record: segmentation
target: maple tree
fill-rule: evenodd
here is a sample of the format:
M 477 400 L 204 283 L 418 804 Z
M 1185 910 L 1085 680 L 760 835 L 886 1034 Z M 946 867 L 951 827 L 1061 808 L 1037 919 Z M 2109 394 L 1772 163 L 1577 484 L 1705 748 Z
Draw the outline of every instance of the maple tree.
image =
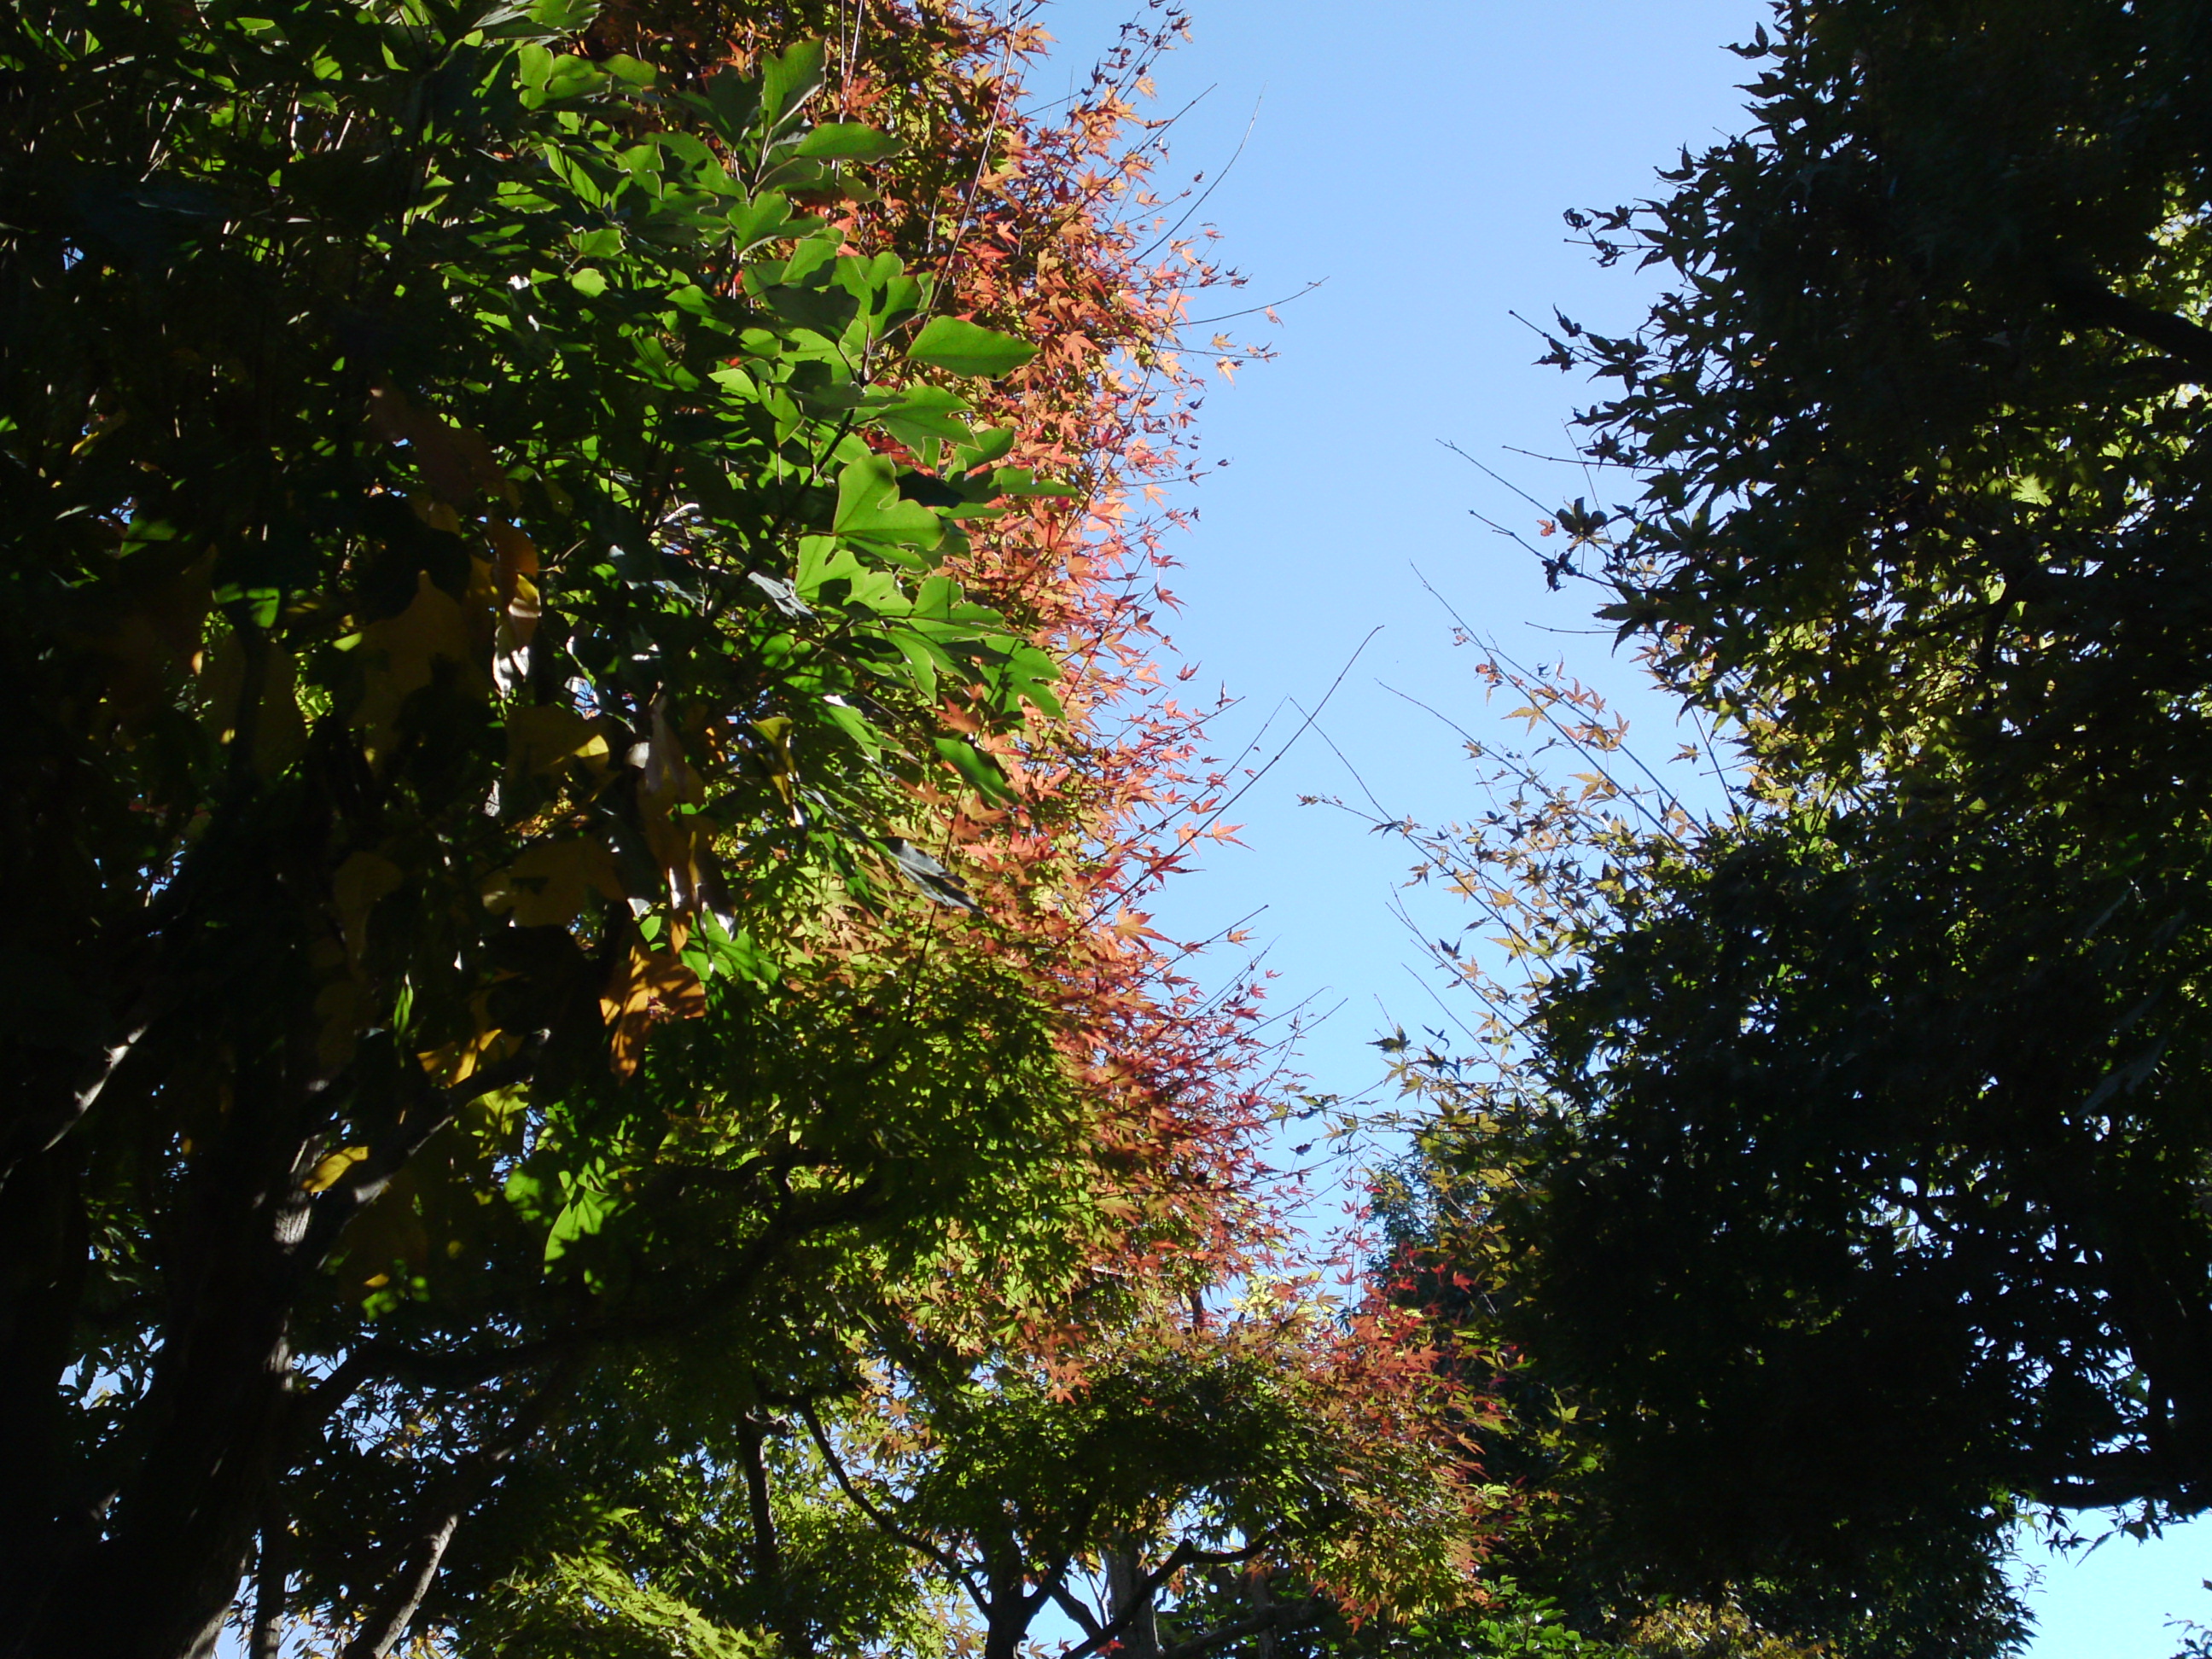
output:
M 743 1644 L 754 1627 L 800 1649 L 874 1644 L 909 1649 L 959 1638 L 967 1582 L 922 1534 L 858 1493 L 900 1489 L 902 1460 L 877 1461 L 883 1409 L 918 1395 L 950 1402 L 972 1433 L 1020 1420 L 1048 1441 L 1089 1436 L 1093 1460 L 1122 1449 L 1101 1419 L 1141 1434 L 1152 1413 L 1133 1407 L 1127 1364 L 1088 1364 L 1085 1355 L 1130 1353 L 1126 1323 L 1102 1324 L 1097 1273 L 1204 1288 L 1262 1265 L 1271 1234 L 1240 1141 L 1259 1104 L 1235 1073 L 1247 998 L 1208 1010 L 1171 975 L 1175 956 L 1128 904 L 1177 865 L 1191 837 L 1173 811 L 1212 816 L 1216 802 L 1175 774 L 1193 744 L 1193 715 L 1142 688 L 1153 610 L 1131 596 L 1129 579 L 1164 562 L 1152 530 L 1127 540 L 1116 501 L 1127 466 L 1159 473 L 1176 456 L 1132 443 L 1130 387 L 1098 370 L 1100 332 L 1158 359 L 1180 284 L 1212 277 L 1187 261 L 1145 275 L 1158 308 L 1133 313 L 1117 298 L 1147 237 L 1121 219 L 1110 179 L 1071 192 L 1063 183 L 1123 118 L 1156 35 L 1115 55 L 1056 129 L 1033 135 L 1007 107 L 1006 34 L 980 29 L 967 59 L 993 66 L 1000 119 L 975 128 L 930 131 L 876 173 L 875 228 L 892 235 L 917 216 L 889 205 L 913 167 L 935 169 L 940 188 L 971 191 L 977 168 L 956 144 L 1001 142 L 1037 184 L 968 211 L 1002 252 L 977 268 L 986 304 L 1024 297 L 1030 313 L 978 312 L 1023 328 L 1041 346 L 1036 364 L 998 382 L 1004 416 L 1018 433 L 1090 434 L 1073 453 L 1091 490 L 1088 522 L 1046 498 L 993 521 L 964 553 L 964 572 L 1004 608 L 1082 646 L 1060 689 L 1078 732 L 1006 757 L 1011 811 L 963 812 L 945 855 L 1007 929 L 979 941 L 1057 991 L 1063 1054 L 1100 1110 L 1088 1122 L 1107 1159 L 1115 1225 L 1088 1241 L 1071 1301 L 1031 1295 L 1025 1322 L 993 1333 L 977 1311 L 1006 1307 L 988 1275 L 902 1284 L 874 1263 L 842 1289 L 843 1322 L 810 1371 L 739 1370 L 740 1346 L 718 1347 L 714 1375 L 666 1367 L 629 1376 L 569 1431 L 553 1425 L 518 1456 L 454 1550 L 424 1619 L 484 1643 L 520 1628 L 552 1651 L 626 1641 Z M 1161 1455 L 1118 1479 L 1158 1525 L 1186 1524 L 1177 1498 L 1212 1480 L 1263 1484 L 1292 1431 L 1304 1455 L 1372 1471 L 1349 1480 L 1353 1501 L 1324 1515 L 1305 1504 L 1298 1536 L 1316 1555 L 1297 1594 L 1249 1630 L 1289 1629 L 1384 1599 L 1464 1594 L 1455 1566 L 1481 1529 L 1480 1512 L 1418 1427 L 1419 1376 L 1361 1322 L 1316 1350 L 1313 1310 L 1285 1309 L 1269 1328 L 1309 1332 L 1297 1407 L 1271 1437 L 1228 1435 L 1233 1423 L 1154 1422 Z M 1122 1610 L 1175 1626 L 1190 1565 L 1133 1522 L 1096 1512 L 1058 1537 L 1058 1554 L 1012 1594 L 991 1596 L 978 1640 L 1018 1643 L 1050 1584 L 1066 1600 L 1090 1577 L 1110 1596 L 1109 1554 L 1159 1578 Z M 1079 1505 L 1082 1486 L 1000 1458 L 962 1484 L 972 1504 Z M 1217 1375 L 1238 1362 L 1212 1327 L 1176 1339 L 1177 1363 Z M 1249 1608 L 1178 1641 L 1197 1652 L 1249 1632 Z M 343 1561 L 322 1568 L 313 1601 L 344 1608 Z M 869 119 L 902 131 L 908 116 L 882 99 L 865 103 Z M 611 1422 L 640 1393 L 658 1402 L 647 1425 Z M 1399 1553 L 1345 1548 L 1368 1533 L 1407 1541 Z M 1264 1524 L 1235 1547 L 1255 1560 L 1273 1547 Z M 1078 304 L 1054 302 L 1054 272 L 1079 283 Z M 1079 709 L 1115 721 L 1112 739 L 1081 724 Z M 846 1551 L 878 1564 L 856 1584 Z M 1133 175 L 1146 161 L 1142 146 L 1115 159 Z M 880 1553 L 887 1537 L 910 1571 L 900 1574 Z M 849 55 L 856 81 L 871 64 L 865 45 Z M 1036 903 L 1041 871 L 1063 884 Z M 1147 399 L 1190 391 L 1180 376 Z
M 1139 907 L 1219 817 L 1221 781 L 1196 763 L 1199 714 L 1158 683 L 1162 523 L 1131 499 L 1185 471 L 1195 380 L 1179 355 L 1188 295 L 1225 280 L 1141 192 L 1152 140 L 1118 148 L 1164 29 L 1133 37 L 1056 122 L 1023 117 L 1012 68 L 1042 46 L 1032 12 L 572 5 L 173 7 L 102 0 L 8 23 L 5 453 L 9 896 L 22 922 L 1 1194 L 3 1605 L 10 1652 L 204 1653 L 249 1571 L 245 1620 L 263 1655 L 302 1623 L 359 1659 L 427 1640 L 499 1651 L 749 1651 L 908 1643 L 945 1626 L 934 1589 L 792 1443 L 793 1413 L 860 1432 L 869 1355 L 931 1352 L 931 1377 L 1030 1376 L 1113 1336 L 1071 1310 L 1100 1272 L 1217 1287 L 1266 1259 L 1277 1237 L 1256 1188 L 1254 988 L 1202 994 Z M 1413 1372 L 1332 1359 L 1388 1384 L 1357 1396 L 1309 1365 L 1308 1456 L 1376 1458 Z M 1397 1569 L 1351 1553 L 1331 1606 L 1389 1591 Z M 1045 1403 L 1079 1417 L 1091 1396 L 1066 1376 Z
M 1108 1279 L 1084 1300 L 1079 1340 L 1059 1344 L 1040 1361 L 1006 1354 L 982 1366 L 915 1350 L 889 1355 L 862 1411 L 830 1431 L 809 1418 L 814 1445 L 842 1492 L 922 1557 L 971 1603 L 990 1659 L 1013 1659 L 1039 1613 L 1057 1607 L 1081 1632 L 1066 1653 L 1199 1654 L 1253 1637 L 1294 1632 L 1342 1613 L 1366 1618 L 1459 1604 L 1469 1597 L 1484 1507 L 1437 1439 L 1424 1389 L 1407 1387 L 1400 1334 L 1379 1314 L 1341 1326 L 1286 1285 L 1254 1285 L 1242 1304 L 1212 1312 L 1147 1283 L 1129 1288 Z M 1301 1585 L 1301 1595 L 1271 1600 L 1254 1591 L 1277 1578 Z M 1246 1591 L 1223 1613 L 1206 1593 L 1224 1583 Z

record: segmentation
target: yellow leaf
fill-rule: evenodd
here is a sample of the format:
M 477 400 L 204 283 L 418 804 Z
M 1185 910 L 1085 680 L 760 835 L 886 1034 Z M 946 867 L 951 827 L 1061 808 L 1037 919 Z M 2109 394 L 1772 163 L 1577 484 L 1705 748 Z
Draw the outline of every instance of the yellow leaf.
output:
M 487 532 L 495 550 L 499 598 L 502 607 L 513 607 L 519 594 L 518 584 L 539 574 L 539 554 L 532 540 L 518 527 L 504 520 L 494 518 L 487 524 Z M 532 622 L 536 617 L 534 607 L 529 613 Z
M 202 672 L 201 641 L 210 599 L 210 574 L 215 556 L 209 553 L 187 568 L 132 595 L 100 594 L 97 606 L 82 617 L 82 626 L 64 629 L 63 636 L 94 652 L 103 661 L 109 706 L 118 719 L 130 726 L 168 703 L 172 678 L 179 668 L 195 675 Z
M 469 671 L 471 654 L 462 608 L 424 574 L 419 574 L 416 596 L 405 611 L 363 628 L 359 650 L 363 667 L 364 693 L 351 723 L 362 731 L 372 760 L 387 752 L 395 738 L 398 717 L 408 695 L 432 683 L 436 662 L 447 659 L 461 669 L 463 689 L 480 696 L 484 690 L 481 678 Z
M 456 510 L 445 501 L 432 497 L 417 495 L 410 498 L 410 507 L 415 516 L 428 527 L 457 536 L 461 533 L 461 522 Z
M 518 1050 L 522 1041 L 518 1035 L 497 1029 L 480 1030 L 471 1036 L 420 1054 L 417 1060 L 441 1087 L 453 1087 L 472 1075 L 484 1065 L 509 1056 Z M 481 1018 L 481 1006 L 472 1010 Z M 472 1001 L 481 1005 L 482 994 Z
M 652 1027 L 666 1020 L 696 1018 L 706 1012 L 705 989 L 695 973 L 677 957 L 647 951 L 641 944 L 634 944 L 627 957 L 617 965 L 601 1000 L 601 1009 L 611 1030 L 611 1067 L 618 1078 L 627 1079 L 637 1070 Z
M 609 753 L 608 743 L 586 718 L 559 704 L 517 708 L 508 714 L 506 724 L 508 765 L 520 771 L 532 774 L 549 771 L 573 760 L 602 763 Z
M 206 702 L 204 719 L 218 743 L 228 747 L 243 722 L 251 721 L 254 770 L 265 777 L 281 771 L 304 751 L 307 728 L 296 701 L 294 659 L 273 640 L 263 642 L 259 682 L 249 696 L 246 686 L 246 651 L 241 638 L 234 631 L 219 642 L 204 665 L 200 680 Z
M 127 409 L 97 416 L 91 423 L 85 434 L 70 451 L 72 459 L 83 454 L 110 433 L 127 423 L 131 413 Z
M 493 658 L 498 630 L 498 589 L 492 562 L 473 556 L 469 560 L 470 579 L 459 601 L 469 643 L 466 660 L 479 664 Z
M 379 901 L 398 887 L 403 877 L 396 865 L 377 854 L 365 850 L 354 852 L 338 869 L 332 878 L 332 900 L 345 942 L 349 963 L 357 968 L 366 943 L 366 924 L 369 913 Z
M 484 903 L 493 913 L 509 912 L 517 926 L 526 927 L 565 925 L 574 919 L 587 890 L 598 890 L 611 903 L 620 903 L 626 895 L 615 860 L 604 846 L 586 840 L 577 839 L 538 845 L 523 853 L 510 866 L 489 878 L 483 890 Z
M 356 1145 L 331 1153 L 322 1159 L 310 1174 L 306 1183 L 306 1190 L 312 1194 L 323 1192 L 341 1179 L 350 1167 L 368 1157 L 368 1147 Z
M 686 760 L 679 738 L 668 718 L 665 697 L 657 697 L 652 705 L 649 742 L 645 745 L 643 775 L 637 796 L 647 847 L 666 877 L 672 902 L 680 911 L 697 908 L 708 862 L 701 823 L 677 809 L 703 799 L 703 780 Z
M 488 986 L 471 995 L 466 1005 L 471 1028 L 470 1036 L 418 1054 L 418 1060 L 441 1086 L 451 1087 L 471 1077 L 485 1064 L 508 1057 L 519 1050 L 522 1041 L 519 1035 L 499 1029 L 492 1024 L 489 1005 L 494 988 Z
M 313 1009 L 317 1022 L 316 1054 L 318 1064 L 326 1073 L 337 1072 L 352 1056 L 362 1023 L 362 988 L 349 977 L 331 981 L 319 993 Z
M 503 520 L 494 518 L 486 527 L 495 550 L 495 582 L 497 624 L 494 659 L 494 677 L 502 692 L 512 690 L 524 679 L 526 652 L 541 616 L 541 600 L 536 580 L 540 568 L 537 546 L 520 528 Z
M 431 411 L 416 409 L 400 390 L 381 379 L 369 390 L 368 420 L 373 432 L 389 441 L 406 443 L 427 486 L 442 501 L 459 504 L 471 501 L 479 488 L 490 489 L 512 504 L 520 493 L 501 471 L 491 451 L 481 434 L 470 429 L 456 428 Z
M 343 1252 L 340 1265 L 341 1281 L 356 1296 L 392 1285 L 396 1272 L 411 1277 L 427 1267 L 432 1243 L 419 1209 L 422 1184 L 419 1160 L 398 1171 L 384 1192 L 356 1217 L 343 1235 Z

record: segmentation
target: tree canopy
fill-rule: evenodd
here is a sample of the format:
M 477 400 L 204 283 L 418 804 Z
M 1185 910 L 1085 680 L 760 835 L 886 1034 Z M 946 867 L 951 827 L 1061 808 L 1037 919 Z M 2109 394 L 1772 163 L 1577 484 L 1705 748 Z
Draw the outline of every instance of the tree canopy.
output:
M 1501 1017 L 1522 1045 L 1511 1077 L 1470 1092 L 1447 1079 L 1438 1156 L 1464 1178 L 1506 1330 L 1577 1410 L 1607 1522 L 1634 1558 L 1707 1578 L 1835 1571 L 1878 1582 L 1899 1549 L 1993 1560 L 2014 1505 L 2127 1506 L 2140 1526 L 2212 1504 L 2212 1221 L 2207 1214 L 2205 933 L 2205 471 L 2208 24 L 2200 7 L 2076 0 L 2007 5 L 1843 0 L 1784 7 L 1750 44 L 1753 128 L 1670 171 L 1670 196 L 1573 222 L 1601 256 L 1661 265 L 1670 287 L 1637 335 L 1607 338 L 1560 319 L 1550 360 L 1616 383 L 1585 419 L 1589 459 L 1624 469 L 1632 501 L 1565 508 L 1553 577 L 1595 579 L 1610 621 L 1725 745 L 1714 807 L 1689 809 L 1626 765 L 1615 730 L 1557 686 L 1530 713 L 1599 765 L 1582 796 L 1530 789 L 1434 856 L 1508 905 L 1535 979 Z
M 1246 973 L 1210 994 L 1142 907 L 1218 823 L 1230 789 L 1163 668 L 1165 550 L 1133 496 L 1195 472 L 1185 299 L 1231 283 L 1146 186 L 1158 139 L 1133 114 L 1179 14 L 1133 30 L 1067 100 L 1031 106 L 1021 78 L 1048 43 L 1033 8 L 793 0 L 69 0 L 0 22 L 0 885 L 12 926 L 0 1018 L 0 1651 L 201 1659 L 228 1622 L 256 1655 L 777 1656 L 1036 1651 L 1059 1620 L 1070 1656 L 1980 1659 L 2021 1636 L 2000 1559 L 2022 1512 L 2120 1506 L 2138 1530 L 2212 1507 L 2212 1040 L 2203 423 L 2212 358 L 2212 21 L 2180 0 L 1785 0 L 1750 43 L 1753 128 L 1668 173 L 1666 198 L 1570 220 L 1601 258 L 1662 267 L 1668 291 L 1631 337 L 1557 323 L 1549 361 L 1609 380 L 1584 456 L 1634 499 L 1563 508 L 1551 576 L 1583 589 L 1705 731 L 1713 793 L 1681 799 L 1586 689 L 1488 654 L 1538 752 L 1491 751 L 1487 810 L 1443 832 L 1395 823 L 1521 966 L 1446 942 L 1438 958 L 1483 1000 L 1474 1053 L 1383 1040 L 1428 1111 L 1416 1155 L 1376 1178 L 1386 1248 L 1330 1294 L 1297 1255 L 1262 1153 L 1283 1101 Z
M 4 548 L 9 1098 L 0 1134 L 0 1596 L 10 1653 L 206 1654 L 246 1579 L 257 1654 L 303 1627 L 359 1659 L 428 1639 L 477 1653 L 909 1651 L 961 1638 L 951 1583 L 854 1495 L 896 1473 L 851 1456 L 885 1389 L 994 1399 L 1059 1433 L 1115 1397 L 1067 1356 L 1115 1339 L 1084 1299 L 1100 1274 L 1149 1273 L 1194 1302 L 1267 1258 L 1248 987 L 1201 996 L 1137 907 L 1216 812 L 1188 710 L 1156 687 L 1158 547 L 1121 492 L 1187 464 L 1180 296 L 1223 277 L 1184 242 L 1154 265 L 1121 201 L 1145 158 L 1113 147 L 1154 40 L 1127 45 L 1053 125 L 1010 103 L 1035 26 L 946 9 L 879 9 L 871 30 L 834 7 L 82 3 L 15 9 L 5 26 L 0 431 Z M 1219 1447 L 1187 1434 L 1102 1522 L 1133 1572 L 1161 1574 L 1163 1504 L 1259 1476 L 1273 1442 L 1261 1430 Z M 1346 1405 L 1298 1424 L 1309 1468 L 1355 1468 L 1381 1429 Z M 1363 1511 L 1300 1510 L 1316 1560 Z M 1108 1538 L 1066 1534 L 1061 1568 L 1100 1572 Z M 1396 1582 L 1347 1568 L 1335 1606 Z M 1453 1476 L 1433 1498 L 1472 1525 Z

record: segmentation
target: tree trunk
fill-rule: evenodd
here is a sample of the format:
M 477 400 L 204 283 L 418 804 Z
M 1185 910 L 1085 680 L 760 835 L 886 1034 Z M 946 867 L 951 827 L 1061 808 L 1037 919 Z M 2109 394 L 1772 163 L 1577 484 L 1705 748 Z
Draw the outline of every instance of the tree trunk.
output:
M 358 1627 L 342 1659 L 384 1659 L 405 1633 L 433 1584 L 457 1528 L 500 1475 L 509 1459 L 531 1440 L 556 1403 L 566 1395 L 571 1370 L 565 1364 L 518 1410 L 505 1433 L 463 1458 L 433 1494 L 392 1583 Z
M 1260 1622 L 1255 1640 L 1255 1659 L 1276 1659 L 1277 1637 L 1274 1624 L 1268 1617 L 1273 1605 L 1267 1569 L 1262 1565 L 1252 1571 L 1249 1580 L 1253 1618 Z
M 210 1310 L 186 1331 L 169 1334 L 189 1353 L 155 1383 L 147 1403 L 157 1425 L 151 1443 L 118 1508 L 115 1527 L 62 1581 L 73 1589 L 25 1628 L 16 1651 L 27 1658 L 68 1651 L 74 1659 L 200 1659 L 210 1653 L 245 1570 L 285 1437 L 288 1306 L 264 1295 L 232 1310 Z
M 1104 1552 L 1110 1621 L 1127 1620 L 1119 1634 L 1120 1651 L 1129 1659 L 1159 1659 L 1160 1649 L 1156 1612 L 1140 1554 L 1133 1540 L 1117 1537 Z
M 1024 1593 L 1025 1582 L 1018 1553 L 1010 1550 L 1001 1553 L 986 1571 L 986 1588 L 988 1592 L 983 1659 L 1018 1659 L 1036 1606 Z
M 286 1622 L 286 1603 L 293 1550 L 288 1522 L 272 1502 L 262 1523 L 257 1565 L 254 1619 L 249 1638 L 248 1659 L 280 1659 Z
M 289 1319 L 302 1277 L 297 1256 L 310 1204 L 293 1173 L 304 1149 L 292 1128 L 299 1110 L 277 1079 L 241 1079 L 222 1134 L 184 1200 L 171 1301 L 149 1388 L 131 1428 L 141 1447 L 102 1538 L 86 1538 L 52 1570 L 47 1586 L 0 1606 L 1 1651 L 24 1659 L 205 1659 L 234 1600 L 284 1456 L 290 1415 Z
M 70 1147 L 21 1160 L 0 1193 L 0 1607 L 35 1609 L 53 1593 L 58 1557 L 97 1525 L 94 1494 L 70 1492 L 58 1453 L 66 1438 L 59 1380 L 71 1359 L 70 1336 L 81 1299 L 88 1249 L 87 1221 Z

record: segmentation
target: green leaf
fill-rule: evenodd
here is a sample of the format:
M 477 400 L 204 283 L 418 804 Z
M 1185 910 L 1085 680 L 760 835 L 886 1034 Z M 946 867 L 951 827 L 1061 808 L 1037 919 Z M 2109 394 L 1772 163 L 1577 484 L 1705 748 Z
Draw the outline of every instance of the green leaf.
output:
M 892 463 L 880 457 L 872 456 L 850 463 L 841 475 L 832 532 L 840 536 L 854 536 L 927 550 L 934 548 L 943 540 L 944 525 L 936 511 L 899 495 L 897 471 Z
M 961 738 L 940 738 L 933 740 L 940 757 L 951 763 L 967 782 L 990 803 L 1000 804 L 1011 798 L 1011 790 L 1003 772 L 995 761 Z
M 701 937 L 718 970 L 726 976 L 736 976 L 763 986 L 771 983 L 775 978 L 775 960 L 759 946 L 750 932 L 742 926 L 732 931 L 719 915 L 709 910 L 702 918 Z
M 732 145 L 743 145 L 760 115 L 762 87 L 760 79 L 726 70 L 713 77 L 706 85 L 704 99 L 694 100 L 703 107 L 718 134 Z
M 793 43 L 784 53 L 766 58 L 761 77 L 761 100 L 770 124 L 780 126 L 821 88 L 824 78 L 825 47 L 819 40 L 803 40 Z
M 815 599 L 826 582 L 836 580 L 848 580 L 863 570 L 852 550 L 840 545 L 833 536 L 806 536 L 799 538 L 798 563 L 793 583 L 795 592 L 802 599 Z
M 973 434 L 972 440 L 963 447 L 960 453 L 963 460 L 970 470 L 994 464 L 1011 452 L 1018 434 L 1014 428 L 1008 426 L 984 428 Z
M 555 1219 L 544 1246 L 544 1260 L 549 1266 L 568 1253 L 572 1245 L 598 1235 L 622 1206 L 618 1199 L 612 1194 L 579 1184 L 570 1186 L 568 1200 Z
M 1036 356 L 1036 348 L 1014 337 L 957 318 L 939 317 L 930 319 L 907 352 L 908 359 L 961 374 L 994 377 L 1007 374 L 1030 362 Z
M 600 9 L 598 0 L 538 0 L 529 9 L 528 15 L 533 21 L 551 33 L 562 35 L 571 35 L 580 32 L 595 18 Z
M 1046 498 L 1078 500 L 1080 492 L 1070 485 L 1037 479 L 1033 471 L 1024 468 L 1001 468 L 994 476 L 993 487 L 997 495 L 1019 499 Z
M 235 607 L 251 617 L 257 627 L 266 629 L 274 626 L 283 598 L 282 591 L 277 588 L 258 585 L 226 584 L 215 588 L 211 596 L 213 603 L 218 607 L 228 610 Z
M 826 123 L 811 130 L 798 145 L 795 154 L 801 157 L 837 160 L 878 161 L 895 154 L 902 147 L 896 138 L 860 123 Z
M 784 265 L 779 281 L 783 285 L 796 285 L 837 259 L 842 236 L 834 234 L 810 237 L 798 246 Z
M 804 192 L 828 190 L 835 187 L 833 176 L 828 166 L 817 160 L 799 158 L 785 161 L 762 174 L 758 182 L 764 186 Z
M 918 448 L 926 440 L 935 438 L 961 444 L 971 436 L 967 422 L 959 417 L 969 407 L 967 401 L 944 389 L 926 386 L 909 389 L 896 400 L 874 411 L 873 422 L 910 447 Z
M 793 219 L 787 198 L 779 193 L 767 192 L 749 200 L 733 204 L 727 213 L 730 232 L 740 253 L 749 252 L 763 242 L 783 236 L 801 234 L 818 222 L 811 219 Z

